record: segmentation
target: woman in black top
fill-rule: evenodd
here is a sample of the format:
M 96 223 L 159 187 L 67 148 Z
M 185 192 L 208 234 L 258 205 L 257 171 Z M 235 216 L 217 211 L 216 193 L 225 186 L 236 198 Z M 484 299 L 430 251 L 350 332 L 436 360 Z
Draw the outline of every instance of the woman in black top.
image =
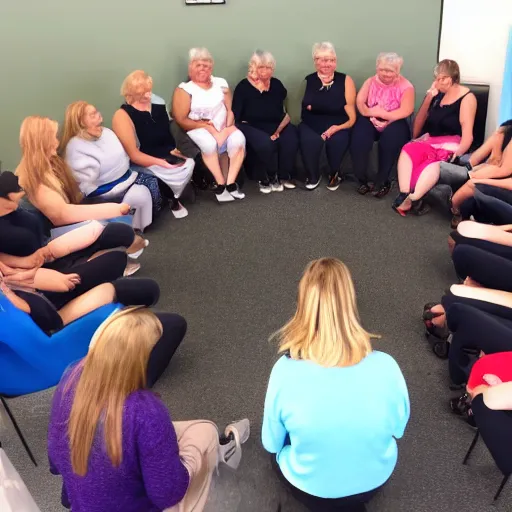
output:
M 136 165 L 147 169 L 159 179 L 162 195 L 169 199 L 171 211 L 176 218 L 182 218 L 187 216 L 188 212 L 178 199 L 191 179 L 195 163 L 193 159 L 187 158 L 178 151 L 170 129 L 170 121 L 164 104 L 152 103 L 152 78 L 143 71 L 138 70 L 133 72 L 124 80 L 121 90 L 126 102 L 115 112 L 112 122 L 112 128 L 120 140 L 131 161 Z
M 473 140 L 473 128 L 476 111 L 476 98 L 467 87 L 460 85 L 460 72 L 458 64 L 452 60 L 444 60 L 439 62 L 434 71 L 435 80 L 425 97 L 415 119 L 413 130 L 413 141 L 403 147 L 398 163 L 398 177 L 400 192 L 393 204 L 393 208 L 404 217 L 408 211 L 417 215 L 423 215 L 429 211 L 429 207 L 423 203 L 422 197 L 437 184 L 440 173 L 440 162 L 454 159 L 468 152 Z
M 321 152 L 325 143 L 330 172 L 327 188 L 331 190 L 337 190 L 341 182 L 339 174 L 341 163 L 349 145 L 350 128 L 354 125 L 356 118 L 355 102 L 356 98 L 356 90 L 354 82 L 350 76 L 335 71 L 337 62 L 334 46 L 329 42 L 315 44 L 313 48 L 313 56 L 316 72 L 306 77 L 306 88 L 302 103 L 302 121 L 299 126 L 299 135 L 302 157 L 307 172 L 306 187 L 311 190 L 317 187 L 321 178 L 319 164 Z
M 290 122 L 290 117 L 286 112 L 284 104 L 287 95 L 287 91 L 282 82 L 272 76 L 275 69 L 275 58 L 268 52 L 256 51 L 250 59 L 248 76 L 237 85 L 234 92 L 232 109 L 235 117 L 236 125 L 245 135 L 247 147 L 247 155 L 246 162 L 253 165 L 261 193 L 280 192 L 286 188 L 291 189 L 296 187 L 293 181 L 295 159 L 298 148 L 298 137 L 296 128 Z

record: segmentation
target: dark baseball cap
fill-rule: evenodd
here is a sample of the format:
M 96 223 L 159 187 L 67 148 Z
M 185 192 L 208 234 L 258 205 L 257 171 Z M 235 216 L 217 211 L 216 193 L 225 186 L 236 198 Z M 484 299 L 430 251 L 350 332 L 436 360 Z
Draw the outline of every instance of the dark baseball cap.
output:
M 14 193 L 22 192 L 23 190 L 18 181 L 18 177 L 13 173 L 9 171 L 5 171 L 0 174 L 0 198 L 8 198 L 9 194 Z

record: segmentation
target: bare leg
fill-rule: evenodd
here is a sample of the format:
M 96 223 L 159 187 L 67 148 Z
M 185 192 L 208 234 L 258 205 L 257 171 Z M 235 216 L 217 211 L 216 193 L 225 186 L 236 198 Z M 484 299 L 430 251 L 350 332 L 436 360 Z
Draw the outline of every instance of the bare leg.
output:
M 431 308 L 432 313 L 442 313 L 441 315 L 434 318 L 430 321 L 436 326 L 441 327 L 445 326 L 446 318 L 444 307 L 440 304 L 438 304 Z
M 218 185 L 224 185 L 226 182 L 223 175 L 219 160 L 219 154 L 215 153 L 208 155 L 202 153 L 202 157 L 205 164 L 213 176 Z
M 420 175 L 416 184 L 414 192 L 409 195 L 409 199 L 412 201 L 416 201 L 420 199 L 430 191 L 437 183 L 439 179 L 440 171 L 440 162 L 434 162 L 423 169 Z
M 448 238 L 448 246 L 450 255 L 452 255 L 456 245 L 455 241 L 450 235 Z M 460 224 L 459 225 L 460 227 Z
M 462 221 L 456 230 L 464 237 L 472 238 L 484 240 L 502 245 L 512 246 L 512 233 L 503 230 L 501 226 L 496 226 L 483 224 L 473 221 Z
M 401 151 L 397 166 L 398 172 L 399 189 L 401 193 L 410 193 L 410 183 L 412 172 L 412 161 L 408 154 L 404 151 Z
M 507 307 L 512 308 L 512 293 L 499 290 L 495 290 L 486 288 L 461 285 L 451 285 L 450 291 L 455 295 L 487 302 Z
M 473 182 L 470 180 L 463 185 L 452 197 L 452 211 L 454 214 L 459 212 L 460 207 L 463 202 L 474 195 L 474 191 L 475 187 Z
M 222 173 L 225 181 L 227 181 L 229 172 L 229 157 L 227 153 L 228 152 L 225 152 L 219 155 L 219 161 Z
M 234 153 L 229 157 L 229 169 L 228 173 L 227 184 L 235 183 L 237 177 L 239 173 L 243 163 L 245 156 L 245 152 L 244 148 L 240 148 Z
M 146 247 L 146 242 L 144 238 L 138 235 L 136 235 L 134 241 L 131 246 L 127 249 L 127 254 L 132 254 Z
M 112 303 L 115 298 L 115 291 L 114 286 L 110 283 L 104 283 L 75 298 L 59 310 L 59 314 L 62 319 L 64 325 L 66 325 L 73 321 L 86 315 L 92 311 L 104 305 Z

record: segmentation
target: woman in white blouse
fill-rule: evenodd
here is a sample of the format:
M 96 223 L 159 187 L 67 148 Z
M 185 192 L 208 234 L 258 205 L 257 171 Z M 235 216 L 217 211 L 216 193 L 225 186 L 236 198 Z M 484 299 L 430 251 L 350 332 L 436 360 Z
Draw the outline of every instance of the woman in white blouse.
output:
M 217 182 L 216 197 L 219 202 L 233 201 L 235 199 L 242 199 L 246 196 L 237 188 L 236 180 L 244 160 L 245 154 L 245 137 L 234 125 L 234 116 L 231 109 L 232 97 L 227 83 L 225 79 L 212 76 L 213 59 L 207 48 L 192 48 L 189 53 L 189 81 L 181 83 L 174 92 L 172 104 L 172 117 L 197 145 L 201 150 L 203 161 Z
M 103 119 L 100 112 L 92 105 L 84 101 L 78 101 L 69 105 L 66 110 L 64 126 L 60 147 L 60 152 L 72 170 L 82 192 L 89 201 L 98 202 L 107 202 L 119 199 L 128 204 L 134 209 L 133 228 L 142 231 L 153 222 L 153 209 L 160 210 L 162 203 L 157 178 L 151 175 L 138 173 L 129 169 L 129 158 L 117 136 L 113 131 L 102 126 Z

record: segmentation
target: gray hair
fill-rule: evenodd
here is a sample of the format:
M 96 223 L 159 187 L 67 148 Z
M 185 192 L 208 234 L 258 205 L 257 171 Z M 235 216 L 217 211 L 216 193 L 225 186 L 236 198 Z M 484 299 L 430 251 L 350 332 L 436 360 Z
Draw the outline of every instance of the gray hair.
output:
M 336 53 L 335 48 L 333 44 L 329 42 L 319 42 L 321 43 L 316 43 L 313 45 L 312 54 L 313 59 L 315 59 L 316 58 L 318 53 L 323 52 L 327 52 L 333 54 L 336 58 Z
M 386 63 L 388 64 L 399 72 L 403 63 L 403 58 L 394 52 L 382 52 L 377 56 L 376 63 L 377 67 L 381 63 Z
M 189 64 L 195 61 L 200 60 L 209 61 L 213 64 L 214 61 L 212 56 L 208 49 L 203 47 L 204 48 L 193 48 L 189 50 Z
M 270 52 L 262 50 L 256 50 L 252 55 L 249 61 L 249 66 L 253 65 L 256 66 L 262 65 L 269 66 L 274 70 L 276 66 L 276 60 Z

